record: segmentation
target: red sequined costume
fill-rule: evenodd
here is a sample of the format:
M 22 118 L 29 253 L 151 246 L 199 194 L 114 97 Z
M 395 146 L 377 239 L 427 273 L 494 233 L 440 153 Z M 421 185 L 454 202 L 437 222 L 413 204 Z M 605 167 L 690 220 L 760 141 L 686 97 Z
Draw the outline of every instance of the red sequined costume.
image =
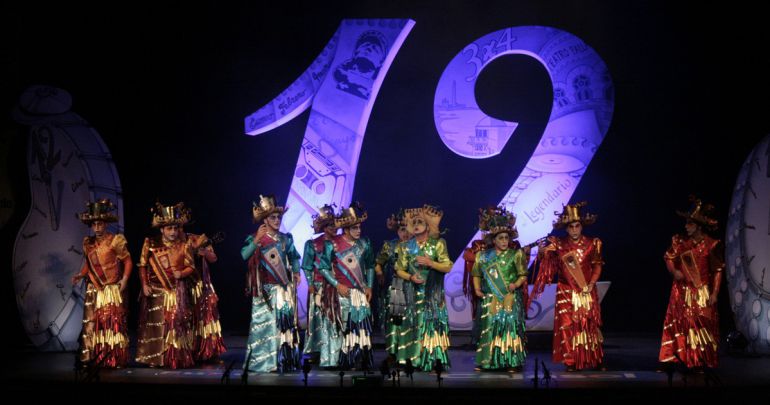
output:
M 218 298 L 211 281 L 209 264 L 218 261 L 210 240 L 205 234 L 199 235 L 187 233 L 186 237 L 192 247 L 196 273 L 191 277 L 192 285 L 191 295 L 193 307 L 193 325 L 194 333 L 193 352 L 195 361 L 206 361 L 213 360 L 226 351 L 219 321 Z
M 558 280 L 554 316 L 553 362 L 563 362 L 569 370 L 601 367 L 603 362 L 603 337 L 601 331 L 602 321 L 598 295 L 595 285 L 600 277 L 603 263 L 601 251 L 602 243 L 599 239 L 582 235 L 576 241 L 569 237 L 548 237 L 549 244 L 539 252 L 539 271 L 534 282 L 532 300 L 542 293 L 546 285 L 556 276 Z M 594 223 L 596 217 L 588 214 L 581 217 L 578 210 L 584 203 L 566 206 L 555 226 L 556 229 L 578 221 L 582 224 Z
M 659 358 L 660 362 L 683 362 L 688 368 L 699 367 L 716 367 L 718 363 L 719 322 L 716 301 L 720 286 L 724 267 L 724 250 L 721 242 L 701 233 L 701 239 L 677 235 L 672 238 L 672 243 L 664 256 L 667 267 L 672 274 L 681 272 L 681 279 L 674 278 L 664 324 Z M 716 221 L 705 216 L 701 209 L 700 201 L 696 199 L 694 210 L 687 214 L 679 213 L 689 220 L 708 227 L 716 225 Z
M 132 264 L 125 237 L 121 234 L 113 234 L 105 231 L 98 236 L 85 237 L 83 241 L 84 262 L 80 272 L 72 281 L 86 280 L 85 298 L 80 346 L 80 361 L 98 367 L 112 368 L 123 367 L 127 364 L 128 358 L 127 309 L 126 305 L 125 286 L 131 272 Z M 117 221 L 117 217 L 110 212 L 115 208 L 109 200 L 104 199 L 88 205 L 90 211 L 80 214 L 80 219 L 89 226 L 96 221 L 104 223 Z

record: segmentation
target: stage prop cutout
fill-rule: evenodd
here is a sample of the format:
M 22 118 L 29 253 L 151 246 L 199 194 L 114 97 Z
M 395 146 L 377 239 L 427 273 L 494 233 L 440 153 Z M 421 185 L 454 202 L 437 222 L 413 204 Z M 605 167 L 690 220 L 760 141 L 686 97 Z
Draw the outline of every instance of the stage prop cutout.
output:
M 726 267 L 730 301 L 737 329 L 748 339 L 750 351 L 770 355 L 770 136 L 767 136 L 754 148 L 745 161 L 738 175 L 733 193 L 726 230 Z
M 31 195 L 31 208 L 15 240 L 12 267 L 17 303 L 24 329 L 32 342 L 38 349 L 46 351 L 76 350 L 82 323 L 83 299 L 83 285 L 72 287 L 70 279 L 81 267 L 83 259 L 82 240 L 89 230 L 77 219 L 76 214 L 85 210 L 85 202 L 107 197 L 115 203 L 120 221 L 109 226 L 110 232 L 123 233 L 122 197 L 120 181 L 109 150 L 93 127 L 71 110 L 72 98 L 65 90 L 44 86 L 33 86 L 24 91 L 13 115 L 15 121 L 27 127 L 28 138 L 27 165 Z
M 248 135 L 258 135 L 285 124 L 308 108 L 311 109 L 297 164 L 286 202 L 289 209 L 283 219 L 281 231 L 293 233 L 295 245 L 301 251 L 306 241 L 312 237 L 312 217 L 322 205 L 350 206 L 358 162 L 368 120 L 378 92 L 391 64 L 415 22 L 407 19 L 387 19 L 355 20 L 347 19 L 342 21 L 337 31 L 318 57 L 301 76 L 276 98 L 245 119 L 245 130 Z M 298 292 L 301 323 L 306 323 L 307 285 L 304 278 Z
M 446 67 L 439 81 L 434 98 L 434 119 L 437 130 L 444 144 L 458 155 L 474 159 L 488 158 L 499 154 L 517 127 L 517 123 L 500 120 L 485 114 L 476 103 L 474 90 L 477 78 L 481 71 L 500 56 L 518 54 L 530 56 L 542 64 L 550 76 L 553 87 L 553 104 L 549 121 L 538 144 L 521 174 L 510 173 L 514 183 L 499 204 L 516 214 L 520 241 L 523 246 L 550 233 L 556 214 L 569 200 L 609 128 L 614 108 L 614 91 L 610 75 L 601 57 L 578 37 L 555 28 L 536 26 L 524 26 L 503 29 L 486 35 L 467 45 Z M 472 327 L 471 308 L 462 290 L 463 276 L 463 260 L 460 256 L 445 281 L 449 310 L 450 325 L 452 329 L 468 329 Z M 553 308 L 553 296 L 544 294 L 538 303 L 541 308 Z M 480 238 L 480 233 L 475 233 L 468 243 Z M 528 320 L 527 328 L 536 326 Z M 539 316 L 531 312 L 528 317 Z

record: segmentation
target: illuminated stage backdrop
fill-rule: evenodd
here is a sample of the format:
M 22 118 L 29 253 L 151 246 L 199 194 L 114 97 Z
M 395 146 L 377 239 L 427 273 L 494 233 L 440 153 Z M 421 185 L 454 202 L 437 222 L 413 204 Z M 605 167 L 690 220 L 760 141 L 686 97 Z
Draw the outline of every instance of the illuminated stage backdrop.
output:
M 500 203 L 516 214 L 521 244 L 528 244 L 551 232 L 555 215 L 569 200 L 609 127 L 614 107 L 614 93 L 611 78 L 603 61 L 597 53 L 576 36 L 554 28 L 534 26 L 524 26 L 503 29 L 481 37 L 464 48 L 446 67 L 438 84 L 434 101 L 434 120 L 440 136 L 446 146 L 460 156 L 476 159 L 487 158 L 499 154 L 515 130 L 517 124 L 496 119 L 485 114 L 477 105 L 474 92 L 476 80 L 481 71 L 497 58 L 504 55 L 521 54 L 533 57 L 546 68 L 553 84 L 553 104 L 549 121 L 538 145 L 526 165 Z M 460 256 L 446 279 L 446 292 L 449 305 L 450 326 L 454 329 L 468 329 L 472 326 L 470 306 L 462 290 L 464 262 Z M 476 233 L 469 242 L 480 238 L 480 233 Z M 530 312 L 529 317 L 538 316 Z
M 310 107 L 310 115 L 286 204 L 290 207 L 283 219 L 282 231 L 293 233 L 295 243 L 300 253 L 306 241 L 312 237 L 312 217 L 322 205 L 334 203 L 339 207 L 350 205 L 361 147 L 371 110 L 385 76 L 396 54 L 415 23 L 407 19 L 375 19 L 371 20 L 343 20 L 335 34 L 318 57 L 304 73 L 282 93 L 269 103 L 245 119 L 245 129 L 248 135 L 258 135 L 284 124 Z M 301 322 L 306 320 L 306 306 L 307 286 L 303 280 L 298 293 Z
M 748 340 L 752 351 L 765 354 L 770 353 L 770 136 L 766 136 L 751 152 L 744 163 L 738 176 L 734 190 L 726 230 L 726 265 L 730 300 L 737 328 Z
M 110 198 L 116 206 L 119 222 L 108 227 L 111 232 L 123 232 L 123 207 L 120 181 L 109 151 L 99 135 L 89 123 L 70 110 L 72 98 L 65 90 L 35 85 L 24 92 L 14 113 L 14 120 L 28 128 L 29 140 L 27 163 L 32 205 L 14 244 L 12 269 L 17 302 L 23 326 L 32 343 L 41 350 L 76 350 L 82 323 L 83 297 L 83 285 L 72 286 L 71 279 L 83 264 L 82 239 L 91 231 L 75 217 L 86 208 L 85 202 L 100 198 Z

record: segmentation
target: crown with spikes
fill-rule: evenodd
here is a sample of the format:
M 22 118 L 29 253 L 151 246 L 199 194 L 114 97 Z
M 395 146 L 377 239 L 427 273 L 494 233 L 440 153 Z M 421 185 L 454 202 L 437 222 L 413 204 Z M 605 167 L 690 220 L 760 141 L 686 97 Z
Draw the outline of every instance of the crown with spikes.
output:
M 417 218 L 422 218 L 427 224 L 429 236 L 434 237 L 439 237 L 441 233 L 439 225 L 443 215 L 443 210 L 436 206 L 425 204 L 423 207 L 404 210 L 404 217 L 407 227 L 408 232 L 411 234 L 415 234 L 414 226 L 415 226 L 414 220 Z
M 590 225 L 596 222 L 598 215 L 587 213 L 581 213 L 581 208 L 587 206 L 587 202 L 583 201 L 575 204 L 570 205 L 570 204 L 563 206 L 563 210 L 561 213 L 555 212 L 555 214 L 559 216 L 553 224 L 554 229 L 561 229 L 574 222 L 579 222 L 583 225 Z
M 93 202 L 86 202 L 87 211 L 77 214 L 78 219 L 88 226 L 95 221 L 102 221 L 107 223 L 119 221 L 117 215 L 113 212 L 116 208 L 112 202 L 107 197 Z

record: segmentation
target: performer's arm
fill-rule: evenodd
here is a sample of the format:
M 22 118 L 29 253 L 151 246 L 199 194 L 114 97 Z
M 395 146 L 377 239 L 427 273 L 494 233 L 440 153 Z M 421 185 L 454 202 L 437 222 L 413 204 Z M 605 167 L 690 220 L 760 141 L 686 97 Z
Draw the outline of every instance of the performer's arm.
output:
M 313 276 L 314 271 L 315 267 L 316 257 L 316 253 L 313 241 L 311 238 L 310 240 L 306 241 L 304 248 L 304 253 L 302 259 L 302 264 L 301 266 L 304 274 L 309 286 L 312 288 Z
M 515 278 L 512 283 L 514 289 L 518 289 L 526 282 L 527 278 L 527 267 L 526 258 L 528 256 L 523 249 L 518 249 L 515 258 Z
M 325 280 L 331 285 L 336 288 L 339 283 L 334 277 L 332 271 L 331 267 L 332 263 L 332 259 L 334 252 L 334 247 L 331 241 L 325 241 L 324 245 L 324 249 L 318 258 L 318 269 L 321 273 Z
M 394 269 L 398 277 L 405 280 L 410 281 L 410 275 L 407 270 L 408 268 L 408 260 L 407 255 L 406 248 L 404 244 L 399 244 L 396 249 L 397 260 L 394 264 Z
M 594 254 L 591 260 L 592 271 L 590 280 L 588 284 L 588 288 L 589 292 L 593 289 L 595 285 L 598 281 L 601 275 L 602 269 L 603 263 L 604 265 L 602 254 L 602 241 L 598 238 L 594 238 L 593 242 L 594 246 Z
M 429 263 L 429 267 L 430 267 L 437 271 L 444 273 L 450 272 L 452 267 L 453 263 L 449 257 L 447 251 L 446 242 L 442 239 L 438 239 L 438 242 L 436 248 L 437 259 L 434 262 L 433 260 Z
M 254 254 L 258 247 L 258 243 L 255 239 L 253 235 L 249 235 L 245 240 L 246 244 L 241 250 L 241 255 L 244 261 L 248 261 L 250 257 Z

